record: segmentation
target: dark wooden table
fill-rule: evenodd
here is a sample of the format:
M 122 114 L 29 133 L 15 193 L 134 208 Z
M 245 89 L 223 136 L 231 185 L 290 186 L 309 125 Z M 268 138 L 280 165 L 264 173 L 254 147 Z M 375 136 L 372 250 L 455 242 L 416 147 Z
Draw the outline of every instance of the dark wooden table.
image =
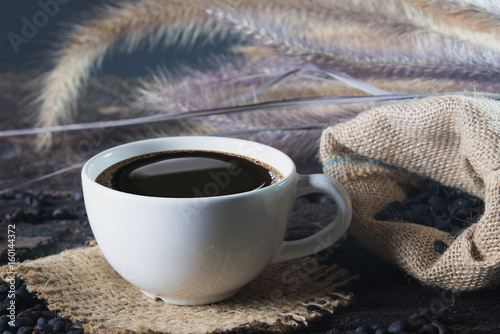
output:
M 51 178 L 27 185 L 21 185 L 26 181 L 84 161 L 97 152 L 120 143 L 149 136 L 151 128 L 140 127 L 115 129 L 106 133 L 89 131 L 69 133 L 58 137 L 57 144 L 49 150 L 37 153 L 33 148 L 35 138 L 31 136 L 0 138 L 0 190 L 13 188 L 17 190 L 0 196 L 0 225 L 4 235 L 0 236 L 1 265 L 6 263 L 6 230 L 7 218 L 16 220 L 17 236 L 16 250 L 20 260 L 31 259 L 57 253 L 70 248 L 82 247 L 94 239 L 86 217 L 80 189 L 80 168 Z M 354 298 L 351 304 L 300 330 L 300 332 L 316 333 L 331 331 L 344 332 L 355 329 L 359 326 L 387 326 L 399 319 L 407 319 L 412 316 L 426 311 L 457 333 L 500 333 L 500 293 L 499 288 L 473 292 L 451 292 L 424 286 L 398 269 L 382 262 L 369 253 L 353 238 L 349 237 L 334 248 L 327 261 L 348 269 L 360 277 L 341 289 L 353 294 Z M 134 80 L 127 80 L 107 77 L 92 80 L 90 88 L 79 104 L 80 112 L 76 120 L 82 122 L 104 118 L 108 119 L 121 117 L 130 109 L 127 99 L 131 88 L 138 83 Z M 27 95 L 26 83 L 33 79 L 34 73 L 2 73 L 0 77 L 0 130 L 32 127 L 31 115 L 23 110 L 21 102 Z M 296 202 L 295 213 L 288 237 L 300 237 L 311 233 L 325 223 L 333 208 L 313 200 Z M 298 170 L 305 173 L 322 172 L 316 161 L 298 161 Z M 175 134 L 179 132 L 178 123 L 163 124 Z

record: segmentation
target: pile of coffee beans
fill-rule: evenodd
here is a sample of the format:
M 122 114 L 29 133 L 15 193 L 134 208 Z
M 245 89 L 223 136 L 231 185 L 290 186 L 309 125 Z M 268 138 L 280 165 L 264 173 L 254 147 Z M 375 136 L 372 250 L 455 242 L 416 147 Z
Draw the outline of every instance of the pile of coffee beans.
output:
M 86 211 L 81 207 L 71 213 L 66 207 L 55 207 L 52 205 L 56 202 L 64 202 L 64 200 L 42 193 L 36 195 L 31 193 L 12 190 L 1 195 L 0 198 L 6 200 L 14 200 L 17 204 L 17 208 L 5 214 L 4 218 L 6 221 L 15 223 L 18 222 L 34 223 L 52 220 L 86 219 Z M 72 200 L 73 200 L 83 203 L 83 199 L 82 192 L 79 190 L 74 192 Z M 72 199 L 66 199 L 65 202 L 67 202 Z
M 48 310 L 46 302 L 40 300 L 32 293 L 28 292 L 23 281 L 17 279 L 15 283 L 14 299 L 13 300 L 11 285 L 4 281 L 0 282 L 0 333 L 7 334 L 59 334 L 63 333 L 74 334 L 83 334 L 84 331 L 82 326 L 62 317 L 56 312 Z
M 47 193 L 24 191 L 10 191 L 0 195 L 0 228 L 7 230 L 9 225 L 15 233 L 17 242 L 16 247 L 16 260 L 20 262 L 31 259 L 58 253 L 66 249 L 83 247 L 94 239 L 87 217 L 84 205 L 82 191 L 79 189 L 71 193 L 55 195 Z M 6 263 L 8 257 L 0 257 L 0 266 Z
M 343 333 L 347 334 L 408 334 L 412 333 L 425 334 L 454 334 L 455 332 L 450 329 L 439 320 L 434 318 L 428 312 L 424 312 L 409 319 L 397 320 L 385 327 L 369 326 L 360 326 L 353 330 L 352 330 Z M 337 330 L 332 330 L 324 334 L 341 334 Z
M 49 194 L 13 190 L 0 195 L 1 204 L 0 225 L 7 229 L 7 224 L 16 224 L 16 242 L 23 237 L 44 236 L 50 236 L 53 243 L 50 247 L 55 253 L 68 248 L 83 246 L 91 233 L 83 203 L 82 190 L 77 190 L 73 193 L 66 196 L 57 196 Z M 46 301 L 38 299 L 34 294 L 27 291 L 25 283 L 17 277 L 10 281 L 0 281 L 0 334 L 31 333 L 42 334 L 55 334 L 64 333 L 79 334 L 84 333 L 82 326 L 60 316 L 57 312 L 49 311 Z M 34 249 L 17 247 L 16 252 L 16 261 L 22 261 L 28 258 L 37 257 L 46 252 L 46 246 L 33 244 Z M 65 222 L 64 226 L 55 222 Z M 5 256 L 2 261 L 7 261 Z M 10 285 L 14 281 L 14 285 Z
M 484 210 L 484 204 L 481 199 L 477 198 L 457 189 L 446 187 L 434 181 L 429 181 L 423 189 L 410 189 L 407 199 L 403 201 L 396 201 L 389 203 L 385 209 L 377 213 L 375 217 L 376 220 L 391 221 L 405 221 L 432 227 L 448 232 L 455 238 L 464 230 L 479 220 Z M 441 241 L 437 241 L 433 243 L 436 252 L 443 253 L 446 249 L 447 245 Z
M 409 222 L 432 227 L 450 233 L 455 239 L 463 231 L 479 220 L 484 210 L 484 204 L 482 200 L 455 188 L 446 187 L 434 181 L 428 181 L 422 187 L 409 190 L 406 200 L 391 202 L 381 211 L 376 214 L 375 219 L 382 221 Z M 439 334 L 451 334 L 455 333 L 447 324 L 446 319 L 439 319 L 426 312 L 406 319 L 401 319 L 382 326 L 373 326 L 369 325 L 359 326 L 348 331 L 341 332 L 333 329 L 327 334 L 343 333 L 352 334 L 387 334 L 410 333 Z M 439 240 L 434 242 L 434 250 L 439 253 L 444 253 L 447 247 L 445 243 Z

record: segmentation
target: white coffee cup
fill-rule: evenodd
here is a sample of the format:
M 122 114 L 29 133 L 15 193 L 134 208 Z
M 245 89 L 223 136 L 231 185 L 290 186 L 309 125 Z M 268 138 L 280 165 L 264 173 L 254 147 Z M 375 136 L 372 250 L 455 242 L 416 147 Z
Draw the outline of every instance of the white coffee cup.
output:
M 82 172 L 82 182 L 85 205 L 92 230 L 99 246 L 106 259 L 121 276 L 140 289 L 147 297 L 163 299 L 167 303 L 182 305 L 207 304 L 223 300 L 233 295 L 263 271 L 269 264 L 311 255 L 331 245 L 345 233 L 350 222 L 352 212 L 350 198 L 342 185 L 323 174 L 299 175 L 293 162 L 287 155 L 276 149 L 259 143 L 232 138 L 203 136 L 186 136 L 151 139 L 129 143 L 109 149 L 94 156 L 84 166 Z M 106 187 L 95 182 L 96 177 L 109 166 L 128 158 L 147 153 L 180 149 L 213 150 L 238 154 L 259 160 L 275 168 L 285 176 L 281 181 L 263 188 L 237 194 L 199 198 L 170 198 L 145 196 L 126 193 Z M 295 198 L 310 193 L 325 193 L 336 202 L 337 210 L 334 219 L 325 227 L 315 234 L 300 240 L 283 241 Z

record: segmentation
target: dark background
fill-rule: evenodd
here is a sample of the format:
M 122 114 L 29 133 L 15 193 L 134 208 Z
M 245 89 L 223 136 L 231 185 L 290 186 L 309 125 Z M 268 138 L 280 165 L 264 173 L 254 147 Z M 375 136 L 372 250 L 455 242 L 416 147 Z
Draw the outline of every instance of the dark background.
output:
M 107 1 L 100 0 L 0 0 L 0 72 L 35 70 L 46 70 L 50 68 L 50 52 L 56 50 L 58 45 L 62 42 L 62 37 L 69 24 L 83 21 L 85 17 L 91 16 L 93 7 L 101 5 Z M 194 66 L 202 66 L 207 55 L 221 53 L 231 43 L 226 41 L 195 48 L 190 52 L 174 47 L 167 49 L 149 51 L 141 50 L 130 55 L 116 54 L 112 57 L 107 57 L 99 73 L 124 76 L 142 76 L 147 75 L 149 71 L 164 64 L 168 67 L 179 62 Z

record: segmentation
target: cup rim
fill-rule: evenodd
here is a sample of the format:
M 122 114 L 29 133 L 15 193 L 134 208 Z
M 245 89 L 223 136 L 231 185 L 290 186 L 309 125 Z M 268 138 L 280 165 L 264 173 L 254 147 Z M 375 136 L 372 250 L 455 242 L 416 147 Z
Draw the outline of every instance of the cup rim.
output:
M 297 175 L 295 163 L 287 154 L 275 148 L 268 145 L 253 141 L 244 139 L 218 136 L 204 136 L 195 135 L 191 136 L 179 136 L 152 138 L 129 142 L 112 147 L 100 152 L 89 158 L 83 166 L 81 172 L 82 179 L 86 179 L 92 185 L 112 194 L 127 197 L 162 201 L 166 200 L 170 201 L 174 200 L 187 201 L 195 199 L 200 200 L 218 200 L 247 196 L 250 194 L 259 194 L 263 192 L 271 191 L 289 182 L 293 175 Z M 272 166 L 282 173 L 284 177 L 276 183 L 263 188 L 255 189 L 248 191 L 232 194 L 204 197 L 165 197 L 142 195 L 124 192 L 104 186 L 96 182 L 93 178 L 88 175 L 88 171 L 92 164 L 99 159 L 105 158 L 117 150 L 122 150 L 133 145 L 137 145 L 156 142 L 179 140 L 181 139 L 194 140 L 203 140 L 207 139 L 224 141 L 229 140 L 244 143 L 249 143 L 272 151 L 287 160 L 291 168 L 289 172 L 285 173 L 271 164 L 256 157 L 254 158 Z M 173 148 L 171 149 L 146 151 L 141 153 L 129 155 L 132 157 L 137 155 L 171 150 L 176 150 Z M 106 165 L 104 168 L 100 169 L 101 172 L 115 163 L 128 158 L 124 158 Z M 221 152 L 236 153 L 217 148 L 209 148 L 212 150 Z M 198 148 L 202 150 L 206 148 Z

